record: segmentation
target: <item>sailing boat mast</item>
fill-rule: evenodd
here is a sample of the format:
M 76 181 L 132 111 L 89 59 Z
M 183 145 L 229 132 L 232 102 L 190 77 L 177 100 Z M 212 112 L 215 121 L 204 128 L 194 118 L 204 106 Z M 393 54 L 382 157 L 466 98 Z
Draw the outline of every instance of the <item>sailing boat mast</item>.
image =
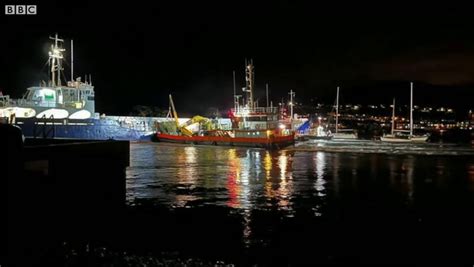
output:
M 410 139 L 413 135 L 413 82 L 411 82 L 410 85 Z
M 395 98 L 393 98 L 393 102 L 392 117 L 391 133 L 393 135 L 394 135 L 395 125 Z
M 336 117 L 335 121 L 336 125 L 335 129 L 335 133 L 338 133 L 338 117 L 339 101 L 339 87 L 337 87 L 336 105 Z

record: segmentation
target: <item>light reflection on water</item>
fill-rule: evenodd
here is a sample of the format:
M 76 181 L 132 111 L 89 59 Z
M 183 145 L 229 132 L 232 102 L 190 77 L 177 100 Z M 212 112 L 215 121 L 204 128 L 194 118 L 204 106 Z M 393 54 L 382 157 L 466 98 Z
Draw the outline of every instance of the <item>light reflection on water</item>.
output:
M 269 151 L 258 149 L 215 147 L 206 147 L 148 143 L 131 144 L 131 165 L 127 171 L 127 200 L 132 206 L 137 200 L 144 199 L 151 200 L 158 205 L 173 207 L 190 207 L 207 205 L 228 207 L 236 210 L 244 215 L 253 210 L 279 210 L 291 218 L 297 209 L 314 211 L 314 216 L 324 216 L 324 206 L 331 206 L 332 200 L 351 198 L 355 201 L 362 201 L 385 194 L 390 195 L 405 205 L 414 205 L 417 198 L 422 198 L 426 189 L 433 190 L 453 185 L 449 181 L 453 179 L 465 180 L 467 187 L 455 189 L 474 191 L 474 163 L 472 158 L 445 157 L 402 155 L 398 156 L 373 154 L 311 152 L 300 152 L 287 150 Z M 387 199 L 377 199 L 381 206 Z
M 474 199 L 474 158 L 462 156 L 427 156 L 313 152 L 293 151 L 289 150 L 271 151 L 258 149 L 194 146 L 148 143 L 131 143 L 131 155 L 130 166 L 127 170 L 127 199 L 130 206 L 139 205 L 143 202 L 172 209 L 206 207 L 223 207 L 231 213 L 237 213 L 241 219 L 241 234 L 243 243 L 247 248 L 268 242 L 267 230 L 278 231 L 272 228 L 281 219 L 296 220 L 303 226 L 309 218 L 331 220 L 339 218 L 358 218 L 362 216 L 370 222 L 390 213 L 397 218 L 399 210 L 407 210 L 409 215 L 414 210 L 418 210 L 417 216 L 422 216 L 426 210 L 436 210 L 442 206 L 465 207 L 469 208 Z M 275 214 L 279 218 L 273 220 Z

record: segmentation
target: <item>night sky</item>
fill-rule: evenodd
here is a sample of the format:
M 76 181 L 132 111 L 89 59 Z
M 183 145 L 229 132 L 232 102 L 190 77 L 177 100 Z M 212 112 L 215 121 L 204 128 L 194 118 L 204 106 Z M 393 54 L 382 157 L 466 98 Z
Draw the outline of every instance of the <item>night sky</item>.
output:
M 393 96 L 401 103 L 409 104 L 409 81 L 415 81 L 415 103 L 454 107 L 461 111 L 474 107 L 474 20 L 469 8 L 427 5 L 428 6 L 350 5 L 297 4 L 286 1 L 232 1 L 209 2 L 205 1 L 129 1 L 125 4 L 98 4 L 93 1 L 53 1 L 45 2 L 30 0 L 24 3 L 38 4 L 38 16 L 6 16 L 1 12 L 1 58 L 0 89 L 5 93 L 19 98 L 27 87 L 47 79 L 44 65 L 47 60 L 48 36 L 57 32 L 63 39 L 74 39 L 75 75 L 92 74 L 96 95 L 96 110 L 108 114 L 128 114 L 134 105 L 168 107 L 168 94 L 172 93 L 179 113 L 204 113 L 212 106 L 224 111 L 232 106 L 232 70 L 236 71 L 237 89 L 244 87 L 244 60 L 254 58 L 257 93 L 261 104 L 265 103 L 265 83 L 269 83 L 271 97 L 275 104 L 292 89 L 296 92 L 297 101 L 309 105 L 317 102 L 334 103 L 336 86 L 341 86 L 341 103 L 390 103 Z M 70 69 L 66 66 L 66 77 L 70 76 Z M 20 2 L 9 0 L 13 5 Z

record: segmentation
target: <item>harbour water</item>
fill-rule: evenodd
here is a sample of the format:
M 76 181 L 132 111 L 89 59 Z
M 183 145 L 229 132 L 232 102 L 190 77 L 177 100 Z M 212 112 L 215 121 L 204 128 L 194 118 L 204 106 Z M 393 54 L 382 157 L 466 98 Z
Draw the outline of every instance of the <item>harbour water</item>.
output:
M 360 153 L 360 151 L 328 152 L 293 147 L 278 151 L 230 147 L 194 146 L 148 143 L 133 143 L 131 147 L 131 159 L 127 174 L 127 205 L 132 212 L 154 214 L 131 223 L 136 241 L 145 249 L 155 248 L 159 242 L 160 251 L 173 251 L 186 257 L 225 261 L 237 264 L 254 264 L 271 265 L 308 263 L 373 262 L 419 262 L 474 263 L 474 251 L 472 226 L 474 221 L 474 157 L 469 148 L 447 147 L 441 150 L 453 153 L 420 153 L 424 148 L 431 152 L 432 148 L 416 147 L 417 153 Z

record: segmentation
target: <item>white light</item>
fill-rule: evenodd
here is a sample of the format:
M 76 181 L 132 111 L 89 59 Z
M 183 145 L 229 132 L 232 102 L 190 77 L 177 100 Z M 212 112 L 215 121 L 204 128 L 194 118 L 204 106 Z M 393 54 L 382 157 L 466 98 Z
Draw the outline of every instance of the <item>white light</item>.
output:
M 280 124 L 279 127 L 281 129 L 285 129 L 286 127 L 284 124 Z
M 15 117 L 18 118 L 30 118 L 35 116 L 36 114 L 35 110 L 31 108 L 11 107 L 4 109 L 0 109 L 0 117 L 9 117 L 13 114 L 15 114 Z

